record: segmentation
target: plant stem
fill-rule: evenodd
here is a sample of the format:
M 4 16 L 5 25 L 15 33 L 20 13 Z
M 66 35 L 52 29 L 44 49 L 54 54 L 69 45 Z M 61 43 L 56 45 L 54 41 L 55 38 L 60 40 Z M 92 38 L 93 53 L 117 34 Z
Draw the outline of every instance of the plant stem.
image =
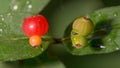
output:
M 51 41 L 53 44 L 57 44 L 65 42 L 65 41 L 69 41 L 70 39 L 70 37 L 59 38 L 55 38 L 48 36 L 42 36 L 43 39 L 47 41 Z

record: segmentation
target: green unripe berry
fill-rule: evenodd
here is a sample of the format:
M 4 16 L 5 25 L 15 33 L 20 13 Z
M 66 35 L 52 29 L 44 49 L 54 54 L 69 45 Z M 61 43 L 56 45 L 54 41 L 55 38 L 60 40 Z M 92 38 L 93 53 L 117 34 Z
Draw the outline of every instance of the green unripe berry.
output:
M 82 48 L 86 46 L 87 44 L 88 43 L 86 38 L 82 36 L 76 35 L 78 36 L 73 37 L 75 36 L 71 36 L 71 40 L 72 40 L 73 47 L 78 48 Z
M 73 30 L 77 31 L 80 35 L 81 33 L 81 36 L 86 36 L 92 32 L 93 28 L 93 23 L 86 17 L 79 17 L 81 18 L 77 18 L 73 23 L 73 27 L 72 25 Z
M 71 39 L 72 43 L 75 48 L 81 48 L 85 47 L 88 43 L 88 39 L 87 41 L 86 36 L 87 36 L 92 32 L 93 28 L 93 23 L 86 17 L 82 17 L 78 18 L 73 22 L 71 34 Z

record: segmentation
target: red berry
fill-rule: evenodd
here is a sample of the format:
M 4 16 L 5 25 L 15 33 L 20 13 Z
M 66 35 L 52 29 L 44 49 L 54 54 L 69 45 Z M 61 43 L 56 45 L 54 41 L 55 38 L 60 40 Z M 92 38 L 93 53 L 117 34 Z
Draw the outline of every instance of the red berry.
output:
M 48 23 L 45 17 L 41 15 L 34 15 L 36 16 L 32 16 L 24 19 L 24 21 L 22 25 L 22 29 L 25 34 L 29 37 L 33 36 L 34 35 L 40 36 L 46 34 L 48 30 Z

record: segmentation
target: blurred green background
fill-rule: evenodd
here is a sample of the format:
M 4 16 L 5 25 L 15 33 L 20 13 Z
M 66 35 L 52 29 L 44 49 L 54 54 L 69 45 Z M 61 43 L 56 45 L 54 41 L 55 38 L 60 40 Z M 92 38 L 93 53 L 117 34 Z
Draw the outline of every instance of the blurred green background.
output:
M 30 59 L 23 60 L 11 62 L 1 62 L 0 64 L 0 68 L 120 68 L 120 51 L 115 52 L 107 54 L 98 54 L 92 55 L 78 56 L 74 56 L 72 55 L 68 52 L 67 51 L 63 44 L 59 43 L 58 44 L 54 44 L 50 45 L 46 52 L 43 54 L 34 58 Z M 51 2 L 45 7 L 46 8 L 39 13 L 42 14 L 46 16 L 49 22 L 50 28 L 49 26 L 49 31 L 50 35 L 51 35 L 55 38 L 62 38 L 64 36 L 64 32 L 66 28 L 74 19 L 78 17 L 87 15 L 87 14 L 91 13 L 96 10 L 106 7 L 115 6 L 120 5 L 120 0 L 51 0 Z M 46 54 L 46 53 L 50 55 L 49 56 L 47 55 Z

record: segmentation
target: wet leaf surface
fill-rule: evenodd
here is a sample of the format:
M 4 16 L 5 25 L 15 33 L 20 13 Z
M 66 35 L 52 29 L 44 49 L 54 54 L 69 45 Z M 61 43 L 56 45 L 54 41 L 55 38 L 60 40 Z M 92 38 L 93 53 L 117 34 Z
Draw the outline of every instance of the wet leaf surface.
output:
M 38 14 L 49 2 L 49 0 L 41 0 L 43 1 L 39 0 L 35 1 L 31 0 L 9 0 L 11 1 L 4 0 L 0 0 L 0 4 L 2 4 L 3 3 L 6 9 L 2 8 L 0 8 L 1 12 L 0 10 L 0 60 L 3 61 L 7 61 L 11 60 L 9 61 L 16 60 L 25 59 L 34 57 L 40 54 L 45 50 L 46 50 L 46 49 L 50 43 L 51 42 L 45 41 L 43 39 L 42 47 L 34 48 L 31 47 L 28 42 L 28 38 L 23 34 L 21 24 L 22 26 L 23 19 L 28 16 L 30 16 L 34 14 Z

